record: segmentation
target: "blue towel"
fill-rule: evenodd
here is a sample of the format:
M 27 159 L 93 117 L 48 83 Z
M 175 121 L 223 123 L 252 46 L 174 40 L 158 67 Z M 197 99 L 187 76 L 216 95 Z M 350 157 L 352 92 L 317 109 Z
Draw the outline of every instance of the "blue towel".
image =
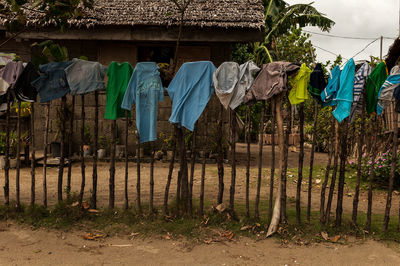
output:
M 336 105 L 336 101 L 334 100 L 338 91 L 340 83 L 340 79 L 341 71 L 339 66 L 335 66 L 333 70 L 332 70 L 328 80 L 328 83 L 326 87 L 322 92 L 321 95 L 321 99 L 323 103 L 323 107 Z
M 214 92 L 213 81 L 213 74 L 216 68 L 211 61 L 200 61 L 198 62 L 184 63 L 176 74 L 174 78 L 167 89 L 169 95 L 172 100 L 172 112 L 169 121 L 174 124 L 178 124 L 178 126 L 182 126 L 191 131 L 194 131 L 194 125 L 207 105 L 211 96 Z
M 139 133 L 140 143 L 141 143 L 157 140 L 157 126 L 158 106 L 158 102 L 164 100 L 164 92 L 160 76 L 158 65 L 153 62 L 142 62 L 137 64 L 134 70 L 125 93 L 121 106 L 124 110 L 130 110 L 133 103 L 136 105 L 136 123 Z
M 346 64 L 340 76 L 340 86 L 335 99 L 337 105 L 336 109 L 332 112 L 334 116 L 338 121 L 339 123 L 349 116 L 350 114 L 353 101 L 353 95 L 355 75 L 355 64 L 353 59 L 350 59 Z

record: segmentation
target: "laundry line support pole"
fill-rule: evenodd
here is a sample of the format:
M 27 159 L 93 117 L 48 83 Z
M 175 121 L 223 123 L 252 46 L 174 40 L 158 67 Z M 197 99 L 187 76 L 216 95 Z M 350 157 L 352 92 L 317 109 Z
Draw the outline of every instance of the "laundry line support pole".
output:
M 63 199 L 62 193 L 63 187 L 62 188 L 63 182 L 64 162 L 65 157 L 64 159 L 65 134 L 65 127 L 66 107 L 66 96 L 63 96 L 61 102 L 61 116 L 62 116 L 60 120 L 61 135 L 60 156 L 59 164 L 58 181 L 58 200 L 60 203 Z
M 368 197 L 367 218 L 365 229 L 366 231 L 370 232 L 371 228 L 372 216 L 372 210 L 373 188 L 373 183 L 375 178 L 374 163 L 373 163 L 372 163 L 369 168 L 369 182 Z M 377 154 L 377 145 L 378 127 L 378 123 L 377 118 L 375 115 L 374 120 L 370 119 L 370 123 L 372 123 L 373 129 L 373 135 L 372 146 L 371 148 L 372 152 L 370 161 L 375 163 L 375 161 Z
M 6 121 L 6 133 L 5 154 L 5 165 L 4 169 L 5 177 L 4 187 L 5 205 L 9 206 L 9 179 L 10 159 L 10 109 L 10 103 L 11 99 L 10 91 L 8 91 L 7 94 L 7 100 Z
M 233 216 L 235 215 L 234 208 L 235 191 L 236 181 L 236 113 L 234 110 L 230 110 L 230 124 L 231 138 L 230 142 L 231 146 L 231 174 L 230 195 L 230 207 L 231 215 Z
M 273 210 L 273 205 L 274 187 L 275 167 L 276 158 L 275 153 L 275 135 L 276 115 L 276 102 L 275 98 L 271 98 L 271 111 L 272 115 L 271 132 L 271 168 L 270 181 L 269 202 L 268 215 L 269 221 L 271 221 Z
M 336 226 L 340 227 L 342 223 L 343 203 L 344 190 L 345 178 L 345 171 L 348 149 L 347 143 L 348 133 L 349 124 L 346 118 L 342 123 L 342 136 L 341 141 L 340 162 L 339 174 L 338 187 L 337 199 L 336 216 Z
M 20 168 L 21 162 L 20 158 L 21 146 L 21 123 L 20 119 L 21 113 L 21 101 L 18 100 L 18 104 L 17 121 L 17 151 L 16 158 L 17 162 L 16 169 L 16 206 L 18 210 L 21 208 L 20 197 Z
M 246 133 L 245 135 L 247 147 L 247 151 L 246 172 L 246 183 L 245 187 L 246 195 L 246 217 L 250 218 L 250 204 L 249 199 L 250 195 L 249 191 L 250 187 L 250 173 L 251 153 L 251 148 L 250 144 L 251 138 L 251 107 L 247 105 L 246 110 Z
M 310 223 L 311 209 L 312 189 L 312 182 L 313 172 L 314 158 L 315 148 L 317 139 L 317 135 L 318 115 L 318 103 L 315 99 L 314 102 L 314 121 L 313 128 L 312 145 L 310 157 L 310 166 L 309 170 L 308 187 L 308 192 L 307 213 L 307 222 Z
M 73 132 L 75 108 L 75 96 L 72 96 L 71 112 L 70 123 L 69 128 L 70 126 L 70 130 L 68 138 L 68 159 L 69 157 L 68 165 L 67 182 L 67 186 L 66 190 L 67 194 L 67 199 L 70 199 L 71 189 L 72 168 L 72 164 L 73 146 Z
M 259 127 L 259 139 L 258 144 L 259 148 L 258 161 L 258 169 L 257 186 L 255 204 L 255 215 L 254 217 L 257 221 L 259 218 L 259 212 L 260 192 L 261 188 L 262 172 L 262 167 L 263 157 L 262 159 L 263 151 L 263 144 L 264 140 L 263 138 L 264 134 L 265 106 L 265 102 L 264 100 L 260 103 L 262 104 L 261 109 L 261 115 Z
M 151 145 L 151 152 L 150 171 L 150 181 L 149 186 L 150 184 L 149 202 L 149 211 L 151 214 L 154 213 L 154 203 L 153 205 L 154 199 L 154 172 L 155 154 L 156 150 L 154 144 L 154 142 L 152 142 Z
M 30 127 L 31 135 L 31 203 L 30 203 L 33 208 L 33 205 L 34 207 L 36 194 L 35 195 L 36 185 L 35 169 L 36 165 L 35 148 L 35 127 L 34 123 L 35 117 L 34 106 L 34 102 L 32 102 L 31 105 L 31 116 L 30 123 L 31 129 Z M 28 155 L 30 154 L 26 155 L 24 156 L 30 156 Z
M 223 118 L 224 108 L 221 103 L 218 119 L 217 122 L 217 150 L 218 156 L 217 154 L 218 175 L 218 193 L 217 202 L 218 204 L 222 204 L 223 200 L 224 188 L 224 167 L 223 162 L 224 158 L 223 143 Z
M 338 168 L 339 152 L 339 140 L 340 136 L 339 125 L 336 119 L 333 117 L 335 125 L 334 144 L 334 163 L 332 173 L 331 183 L 330 184 L 328 197 L 326 210 L 325 215 L 325 223 L 329 224 L 330 218 L 331 206 L 332 204 L 334 191 L 336 183 L 337 172 Z
M 109 171 L 110 175 L 109 180 L 109 209 L 113 209 L 115 205 L 115 156 L 116 150 L 115 152 L 116 146 L 116 133 L 117 121 L 112 119 L 111 124 L 111 139 L 110 160 L 110 166 Z
M 46 115 L 45 120 L 45 124 L 44 143 L 44 150 L 43 169 L 43 204 L 46 209 L 47 207 L 47 164 L 48 144 L 49 125 L 50 119 L 50 102 L 46 104 L 46 109 L 45 113 Z
M 184 130 L 185 131 L 182 127 L 178 129 L 178 136 L 180 152 L 180 177 L 181 181 L 178 185 L 180 188 L 180 202 L 177 202 L 179 203 L 177 204 L 182 206 L 185 214 L 187 213 L 188 209 L 188 183 L 186 155 L 185 134 Z
M 81 142 L 80 149 L 81 169 L 81 185 L 79 197 L 79 203 L 81 207 L 82 207 L 85 185 L 86 178 L 85 173 L 85 159 L 84 155 L 85 135 L 85 107 L 84 109 L 85 103 L 85 96 L 83 93 L 81 96 Z
M 196 155 L 196 141 L 198 124 L 196 121 L 194 130 L 192 134 L 192 139 L 191 158 L 191 167 L 190 171 L 189 188 L 189 211 L 190 215 L 192 215 L 193 209 L 193 190 L 194 174 Z
M 303 178 L 303 173 L 304 151 L 304 103 L 300 103 L 299 110 L 299 118 L 300 122 L 299 122 L 300 144 L 299 160 L 298 171 L 297 190 L 296 191 L 296 218 L 297 224 L 301 225 L 301 189 Z
M 98 91 L 95 91 L 95 111 L 94 132 L 94 152 L 93 161 L 92 184 L 91 207 L 95 209 L 97 208 L 97 181 L 98 175 L 97 171 L 98 153 L 98 122 L 99 118 L 98 113 Z
M 129 119 L 129 115 L 127 110 L 125 110 L 125 155 L 125 170 L 124 189 L 124 209 L 127 210 L 129 206 L 128 191 L 128 165 L 128 139 Z
M 137 157 L 136 155 L 137 161 L 137 176 L 136 191 L 137 189 L 136 202 L 137 211 L 140 215 L 142 213 L 141 202 L 141 151 L 140 136 L 138 131 L 137 134 Z
M 287 214 L 286 205 L 287 197 L 286 193 L 287 179 L 288 158 L 289 138 L 291 133 L 292 123 L 291 124 L 292 118 L 292 106 L 290 102 L 288 97 L 288 93 L 286 93 L 286 97 L 288 106 L 288 110 L 287 115 L 288 113 L 287 122 L 287 128 L 285 134 L 284 147 L 283 152 L 284 150 L 283 163 L 283 168 L 281 172 L 281 199 L 280 197 L 281 203 L 281 207 L 280 216 L 281 214 L 280 222 L 284 224 L 288 223 L 287 222 Z
M 203 140 L 204 138 L 203 147 L 203 157 L 201 175 L 200 193 L 199 208 L 199 216 L 202 217 L 203 217 L 204 211 L 204 193 L 205 181 L 205 177 L 207 154 L 207 144 L 208 124 L 208 112 L 206 111 L 204 128 L 205 130 Z
M 172 154 L 169 166 L 169 170 L 167 179 L 167 183 L 165 188 L 164 199 L 163 210 L 163 214 L 164 216 L 167 215 L 168 211 L 168 202 L 170 185 L 171 183 L 174 166 L 176 154 L 176 137 L 177 127 L 178 126 L 174 125 L 174 129 L 172 137 Z

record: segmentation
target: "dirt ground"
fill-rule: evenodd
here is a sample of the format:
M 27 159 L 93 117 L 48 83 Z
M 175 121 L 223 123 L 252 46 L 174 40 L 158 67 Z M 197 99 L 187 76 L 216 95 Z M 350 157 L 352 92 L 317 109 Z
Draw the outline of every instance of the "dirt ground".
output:
M 0 225 L 0 265 L 179 265 L 322 265 L 400 265 L 400 256 L 391 248 L 382 243 L 371 241 L 362 242 L 358 241 L 346 245 L 334 244 L 311 244 L 307 246 L 301 246 L 291 245 L 283 247 L 276 239 L 269 239 L 257 241 L 246 238 L 240 238 L 232 242 L 224 242 L 208 244 L 199 244 L 188 242 L 184 240 L 168 240 L 157 238 L 137 238 L 131 239 L 128 234 L 105 238 L 100 241 L 91 241 L 83 239 L 84 232 L 79 231 L 67 232 L 40 229 L 35 231 L 28 227 L 23 227 L 3 222 Z

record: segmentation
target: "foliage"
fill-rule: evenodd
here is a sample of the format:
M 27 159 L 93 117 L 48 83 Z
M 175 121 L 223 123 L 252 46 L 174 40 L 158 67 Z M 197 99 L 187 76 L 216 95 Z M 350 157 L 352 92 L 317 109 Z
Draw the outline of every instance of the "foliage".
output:
M 20 117 L 24 118 L 25 117 L 29 117 L 31 114 L 31 103 L 27 102 L 21 102 L 21 108 Z M 19 103 L 15 102 L 14 103 L 11 107 L 11 112 L 19 113 L 18 112 L 18 104 Z
M 66 61 L 69 59 L 67 47 L 56 44 L 52 41 L 51 40 L 47 40 L 40 43 L 36 43 L 32 44 L 32 48 L 38 47 L 41 51 L 41 55 L 37 55 L 33 57 L 33 63 L 37 69 L 40 64 L 45 64 L 49 62 L 61 62 Z
M 84 144 L 89 145 L 92 143 L 92 138 L 90 130 L 90 128 L 87 124 L 84 129 Z

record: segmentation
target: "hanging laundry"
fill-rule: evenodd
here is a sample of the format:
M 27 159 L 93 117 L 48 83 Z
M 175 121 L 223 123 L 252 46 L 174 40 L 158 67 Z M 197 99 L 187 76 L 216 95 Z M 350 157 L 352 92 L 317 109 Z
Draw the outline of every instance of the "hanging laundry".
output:
M 224 62 L 217 68 L 213 74 L 213 81 L 216 94 L 224 108 L 227 109 L 232 99 L 232 97 L 236 91 L 237 85 L 239 78 L 239 64 L 235 62 Z
M 362 106 L 362 101 L 364 101 L 363 93 L 365 86 L 367 78 L 371 73 L 372 69 L 366 61 L 360 68 L 357 72 L 355 76 L 354 82 L 353 101 L 353 105 L 352 105 L 350 117 L 351 121 L 353 121 L 356 114 L 360 112 L 361 112 Z
M 340 79 L 341 71 L 339 66 L 335 66 L 331 72 L 329 77 L 327 86 L 326 87 L 322 92 L 320 96 L 323 103 L 323 107 L 336 105 L 335 98 L 340 85 Z
M 172 112 L 169 121 L 174 124 L 178 124 L 178 126 L 182 126 L 191 131 L 194 131 L 194 125 L 207 105 L 211 96 L 214 91 L 213 82 L 213 74 L 216 69 L 212 62 L 208 61 L 200 61 L 198 62 L 184 63 L 176 74 L 174 78 L 167 89 L 169 95 L 172 100 Z
M 317 63 L 315 67 L 310 76 L 310 82 L 308 88 L 308 90 L 313 97 L 319 102 L 321 102 L 321 93 L 325 88 L 327 84 L 326 83 L 324 74 L 321 63 Z
M 245 63 L 240 65 L 239 68 L 240 69 L 239 74 L 239 78 L 237 86 L 236 92 L 233 96 L 230 103 L 230 107 L 232 110 L 236 109 L 239 105 L 243 103 L 246 94 L 252 85 L 254 81 L 254 74 L 261 70 L 260 69 L 253 61 L 248 61 Z
M 308 95 L 307 88 L 310 80 L 310 76 L 312 72 L 307 66 L 303 63 L 300 68 L 300 69 L 297 73 L 297 74 L 291 81 L 292 88 L 289 93 L 289 100 L 292 105 L 296 105 L 303 102 L 307 99 L 308 99 Z
M 108 81 L 106 91 L 106 102 L 105 119 L 114 120 L 121 117 L 125 117 L 125 110 L 121 108 L 121 104 L 123 100 L 127 86 L 128 86 L 131 76 L 132 76 L 133 68 L 130 63 L 127 62 L 121 63 L 113 61 L 110 64 L 107 71 Z M 129 110 L 129 117 L 131 115 Z
M 253 104 L 257 101 L 263 100 L 267 100 L 274 96 L 288 90 L 287 85 L 288 76 L 294 74 L 299 70 L 300 66 L 289 62 L 279 61 L 263 65 L 263 66 L 261 71 L 256 78 L 248 93 L 245 95 L 244 103 L 249 104 Z
M 383 60 L 377 67 L 375 67 L 367 79 L 366 86 L 366 109 L 369 114 L 374 113 L 377 109 L 377 104 L 378 94 L 381 87 L 387 78 L 388 76 L 387 67 L 386 69 L 386 64 Z
M 40 102 L 43 103 L 51 101 L 62 97 L 66 95 L 69 91 L 69 87 L 68 82 L 66 78 L 65 69 L 73 62 L 69 61 L 64 62 L 53 62 L 39 66 L 39 72 L 44 73 L 39 78 L 35 80 L 31 83 L 36 89 L 39 93 L 40 97 Z
M 391 103 L 394 97 L 394 92 L 395 94 L 396 89 L 400 87 L 400 70 L 399 66 L 394 66 L 391 71 L 389 76 L 384 83 L 380 89 L 379 94 L 378 92 L 377 113 L 379 115 L 381 115 L 384 109 L 388 107 Z
M 158 106 L 158 102 L 164 100 L 164 92 L 158 65 L 154 62 L 140 62 L 142 63 L 137 63 L 130 80 L 123 99 L 121 107 L 126 110 L 130 110 L 133 104 L 135 104 L 136 118 L 136 124 L 139 132 L 140 142 L 141 143 L 157 140 L 157 128 Z
M 35 80 L 41 76 L 37 73 L 37 72 L 34 66 L 31 62 L 28 62 L 27 64 L 15 83 L 14 88 L 15 95 L 18 100 L 26 102 L 35 102 L 37 97 L 37 92 L 35 88 L 36 87 L 33 87 L 31 83 Z
M 85 94 L 91 92 L 99 90 L 105 90 L 106 88 L 104 81 L 105 75 L 107 71 L 107 67 L 102 65 L 97 62 L 83 60 L 74 58 L 71 65 L 66 68 L 65 71 L 70 90 L 71 95 L 81 94 Z
M 16 56 L 16 54 L 14 53 L 0 53 L 0 66 L 4 66 L 8 63 L 15 60 Z
M 15 83 L 20 75 L 24 69 L 24 67 L 23 62 L 20 61 L 16 62 L 12 61 L 12 62 L 7 63 L 7 65 L 2 69 L 0 79 L 0 95 L 2 95 L 6 94 L 9 88 L 13 89 Z
M 353 94 L 355 75 L 355 64 L 353 59 L 350 59 L 346 64 L 341 73 L 340 78 L 340 86 L 335 98 L 337 105 L 335 109 L 332 113 L 339 123 L 341 122 L 350 115 L 352 105 L 353 101 Z

